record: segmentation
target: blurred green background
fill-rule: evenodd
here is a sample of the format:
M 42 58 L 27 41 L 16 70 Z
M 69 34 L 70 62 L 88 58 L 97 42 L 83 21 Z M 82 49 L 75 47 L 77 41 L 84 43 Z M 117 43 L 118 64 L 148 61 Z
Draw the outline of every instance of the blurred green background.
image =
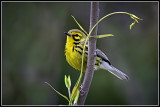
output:
M 66 100 L 60 96 L 47 85 L 43 82 L 48 82 L 56 89 L 64 95 L 68 96 L 68 93 L 64 83 L 64 75 L 70 75 L 72 82 L 72 89 L 80 73 L 74 69 L 66 62 L 64 53 L 66 37 L 63 33 L 74 28 L 80 29 L 79 28 L 71 16 L 72 14 L 87 32 L 89 30 L 90 2 L 2 2 L 2 105 L 64 105 L 68 104 Z M 95 72 L 85 105 L 158 105 L 158 2 L 100 2 L 100 18 L 109 13 L 119 11 L 125 11 L 134 14 L 143 19 L 130 30 L 129 25 L 134 21 L 127 15 L 119 14 L 109 17 L 101 22 L 98 27 L 98 34 L 112 33 L 116 36 L 97 40 L 97 48 L 101 49 L 108 57 L 113 65 L 125 73 L 131 78 L 127 81 L 122 81 L 108 72 L 103 70 L 99 70 Z

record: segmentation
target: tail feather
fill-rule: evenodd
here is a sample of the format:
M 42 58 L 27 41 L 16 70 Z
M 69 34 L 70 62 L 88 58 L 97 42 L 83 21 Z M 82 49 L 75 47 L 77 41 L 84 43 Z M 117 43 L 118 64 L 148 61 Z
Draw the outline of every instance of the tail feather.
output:
M 106 62 L 103 61 L 101 65 L 100 64 L 100 68 L 107 70 L 111 73 L 117 77 L 122 80 L 125 79 L 129 79 L 129 77 L 125 74 L 116 68 L 111 65 L 110 65 Z

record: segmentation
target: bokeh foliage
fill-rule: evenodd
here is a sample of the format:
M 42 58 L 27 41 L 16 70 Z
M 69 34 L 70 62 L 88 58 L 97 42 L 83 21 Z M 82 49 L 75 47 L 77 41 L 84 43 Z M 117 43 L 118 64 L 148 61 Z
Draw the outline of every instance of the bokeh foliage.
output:
M 61 93 L 68 95 L 68 93 L 64 83 L 64 75 L 70 75 L 72 80 L 73 85 L 76 81 L 80 73 L 68 65 L 65 59 L 64 53 L 66 36 L 62 33 L 74 28 L 79 28 L 71 16 L 72 14 L 87 32 L 89 28 L 89 20 L 90 2 L 14 2 L 2 2 L 2 72 L 2 105 L 48 105 L 67 104 L 67 102 L 60 96 L 48 87 L 44 82 L 48 82 Z M 126 15 L 114 15 L 101 22 L 98 29 L 98 34 L 103 34 L 110 33 L 115 35 L 115 36 L 97 40 L 97 48 L 101 49 L 109 58 L 112 64 L 130 77 L 130 81 L 121 81 L 110 73 L 103 70 L 99 70 L 95 72 L 88 96 L 86 102 L 87 105 L 92 105 L 96 104 L 101 105 L 141 105 L 154 105 L 158 104 L 158 2 L 100 2 L 100 17 L 112 12 L 121 11 L 125 11 L 134 14 L 144 20 L 137 24 L 130 31 L 129 26 L 133 20 Z

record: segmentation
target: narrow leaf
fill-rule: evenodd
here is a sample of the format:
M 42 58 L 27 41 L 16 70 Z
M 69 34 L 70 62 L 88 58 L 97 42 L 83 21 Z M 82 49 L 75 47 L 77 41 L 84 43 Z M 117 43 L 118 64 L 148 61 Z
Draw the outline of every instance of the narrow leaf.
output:
M 130 26 L 130 31 L 131 29 L 134 25 L 135 25 L 136 21 L 134 21 Z
M 132 16 L 130 17 L 138 23 L 138 20 L 134 17 Z
M 97 35 L 93 36 L 95 38 L 102 38 L 111 36 L 115 36 L 112 34 L 105 34 L 101 35 Z
M 80 28 L 83 32 L 85 32 L 86 35 L 88 35 L 88 34 L 82 27 L 75 18 L 75 17 L 71 15 Z
M 65 74 L 65 84 L 67 88 L 70 88 L 71 84 L 70 76 L 68 76 L 68 79 L 66 75 Z
M 71 94 L 70 101 L 70 105 L 74 100 L 75 102 L 75 99 L 78 95 L 79 97 L 79 88 L 80 88 L 78 83 L 78 87 L 76 84 L 74 87 Z
M 71 86 L 71 80 L 69 75 L 68 77 L 68 84 L 70 88 Z
M 135 23 L 139 23 L 138 19 L 139 20 L 144 20 L 142 19 L 141 19 L 136 16 L 132 14 L 129 14 L 130 16 L 134 21 L 130 26 L 130 31 L 131 29 L 135 24 Z
M 67 76 L 65 74 L 65 78 L 64 81 L 65 79 L 65 84 L 68 89 L 67 80 Z
M 144 20 L 139 18 L 133 14 L 130 14 L 130 15 L 132 19 L 135 18 L 133 19 Z
M 43 82 L 45 83 L 51 87 L 54 91 L 64 98 L 69 102 L 69 99 L 64 95 L 59 92 L 51 86 L 48 82 Z
M 76 104 L 78 102 L 79 94 L 79 90 L 74 100 L 74 103 L 72 104 Z

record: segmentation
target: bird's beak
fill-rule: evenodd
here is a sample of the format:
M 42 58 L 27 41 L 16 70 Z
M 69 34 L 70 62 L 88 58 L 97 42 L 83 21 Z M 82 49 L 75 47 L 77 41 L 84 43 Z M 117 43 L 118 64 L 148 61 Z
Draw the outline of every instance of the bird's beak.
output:
M 70 33 L 66 32 L 63 33 L 66 34 L 68 36 L 72 36 Z

